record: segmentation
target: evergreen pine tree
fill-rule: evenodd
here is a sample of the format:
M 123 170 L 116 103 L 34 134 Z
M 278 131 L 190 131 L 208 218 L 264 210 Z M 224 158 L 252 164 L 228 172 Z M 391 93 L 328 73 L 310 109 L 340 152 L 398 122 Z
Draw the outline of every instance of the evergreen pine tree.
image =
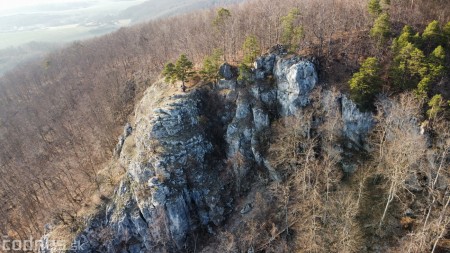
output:
M 281 18 L 282 28 L 283 29 L 281 41 L 284 44 L 291 48 L 291 50 L 295 51 L 297 49 L 298 45 L 303 37 L 304 37 L 304 30 L 303 26 L 299 25 L 297 26 L 296 27 L 295 22 L 297 18 L 300 14 L 300 11 L 296 8 L 295 8 L 290 11 L 288 15 L 284 16 Z
M 165 81 L 171 83 L 175 82 L 175 65 L 172 63 L 167 63 L 164 68 L 162 74 L 165 78 Z
M 222 51 L 218 49 L 216 49 L 211 56 L 209 56 L 204 59 L 202 71 L 201 69 L 200 73 L 204 81 L 216 81 L 219 77 L 219 70 L 221 62 Z
M 448 22 L 443 28 L 443 32 L 445 37 L 446 37 L 447 43 L 450 43 L 450 22 Z
M 428 77 L 424 77 L 419 83 L 414 91 L 414 92 L 419 99 L 427 99 L 428 97 L 428 95 L 429 89 L 432 83 L 432 80 Z
M 241 81 L 246 82 L 250 81 L 251 77 L 251 71 L 249 67 L 246 64 L 242 63 L 238 66 L 239 75 L 238 73 L 238 80 Z
M 372 28 L 370 32 L 371 37 L 375 39 L 380 46 L 384 44 L 388 40 L 391 33 L 391 27 L 389 15 L 387 13 L 383 13 L 376 19 Z
M 427 26 L 424 31 L 422 35 L 422 39 L 424 44 L 427 48 L 432 48 L 430 49 L 437 47 L 438 45 L 442 45 L 445 43 L 445 39 L 442 32 L 438 21 L 435 20 L 430 23 Z
M 445 104 L 443 98 L 441 94 L 435 94 L 431 99 L 428 104 L 429 108 L 427 112 L 428 117 L 431 119 L 435 118 L 437 117 L 439 113 L 443 111 L 443 107 Z
M 223 60 L 226 61 L 225 54 L 226 56 L 227 50 L 226 52 L 227 47 L 226 46 L 227 30 L 227 26 L 232 15 L 230 11 L 229 10 L 224 8 L 220 8 L 217 12 L 216 16 L 213 21 L 213 26 L 221 38 L 222 42 Z
M 217 14 L 214 20 L 213 19 L 213 24 L 217 29 L 221 29 L 221 27 L 225 25 L 226 20 L 227 20 L 231 17 L 231 13 L 228 9 L 222 8 L 220 8 L 217 12 Z
M 412 26 L 407 25 L 405 26 L 404 26 L 400 35 L 400 36 L 394 39 L 391 46 L 394 53 L 394 54 L 398 54 L 400 50 L 404 47 L 409 43 L 415 44 L 414 43 L 414 39 Z
M 426 75 L 427 71 L 427 66 L 425 62 L 425 57 L 422 51 L 414 46 L 412 43 L 407 43 L 394 58 L 391 73 L 394 83 L 397 88 L 402 90 L 410 88 L 415 88 L 418 82 Z
M 258 40 L 256 36 L 252 35 L 249 35 L 245 40 L 243 46 L 243 51 L 244 55 L 243 59 L 243 63 L 248 65 L 249 67 L 254 62 L 256 58 L 260 53 L 260 45 Z
M 174 83 L 177 81 L 181 81 L 182 83 L 182 88 L 184 92 L 186 88 L 185 83 L 194 73 L 192 70 L 193 66 L 193 63 L 189 60 L 185 54 L 182 54 L 179 58 L 175 64 L 171 63 L 166 64 L 164 69 L 163 70 L 162 74 L 165 78 L 166 82 Z
M 381 7 L 380 0 L 370 0 L 368 4 L 368 10 L 371 15 L 376 18 L 377 17 L 382 13 L 382 9 Z
M 430 78 L 434 80 L 439 78 L 445 75 L 445 62 L 446 54 L 444 48 L 441 46 L 437 46 L 433 51 L 428 58 L 428 69 Z
M 381 74 L 381 70 L 377 59 L 373 57 L 370 57 L 365 60 L 360 69 L 359 72 L 355 73 L 352 78 L 349 82 L 350 87 L 351 97 L 361 108 L 366 109 L 371 107 L 376 94 L 380 91 L 381 87 L 381 80 L 380 76 Z

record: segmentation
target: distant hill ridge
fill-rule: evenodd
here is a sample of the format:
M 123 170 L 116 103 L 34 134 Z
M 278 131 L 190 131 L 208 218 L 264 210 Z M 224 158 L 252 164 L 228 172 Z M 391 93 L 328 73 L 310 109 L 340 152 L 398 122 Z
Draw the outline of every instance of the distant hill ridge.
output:
M 244 2 L 246 0 L 167 0 L 163 1 L 157 0 L 150 0 L 138 5 L 130 7 L 119 14 L 119 18 L 130 19 L 135 23 L 163 17 L 172 16 L 178 14 L 184 13 L 198 9 L 202 9 L 209 8 L 216 6 L 221 6 L 236 3 Z

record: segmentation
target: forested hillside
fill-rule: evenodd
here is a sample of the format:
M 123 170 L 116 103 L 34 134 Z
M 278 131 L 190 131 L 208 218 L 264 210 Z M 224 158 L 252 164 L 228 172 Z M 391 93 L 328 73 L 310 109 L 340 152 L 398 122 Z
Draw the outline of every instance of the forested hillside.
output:
M 244 252 L 251 248 L 258 252 L 324 252 L 361 252 L 365 250 L 375 252 L 427 252 L 431 249 L 445 252 L 448 241 L 448 180 L 449 166 L 449 137 L 450 63 L 450 7 L 446 0 L 319 0 L 254 0 L 220 9 L 199 11 L 130 27 L 98 38 L 74 43 L 45 57 L 22 64 L 5 74 L 0 80 L 0 163 L 1 179 L 0 232 L 13 238 L 27 239 L 29 235 L 42 236 L 47 223 L 70 227 L 72 237 L 82 230 L 86 213 L 110 200 L 119 182 L 128 182 L 127 169 L 111 157 L 124 123 L 136 124 L 133 112 L 139 114 L 135 106 L 143 97 L 153 102 L 152 106 L 179 93 L 179 81 L 187 81 L 188 92 L 217 81 L 218 66 L 224 62 L 237 67 L 239 85 L 252 88 L 252 65 L 259 55 L 277 50 L 272 46 L 282 44 L 287 51 L 282 57 L 300 55 L 315 63 L 320 87 L 333 93 L 314 93 L 311 106 L 302 109 L 305 125 L 297 119 L 278 120 L 278 116 L 271 115 L 271 135 L 264 152 L 270 165 L 281 175 L 276 184 L 268 184 L 273 178 L 258 181 L 256 171 L 251 180 L 267 191 L 263 196 L 256 194 L 254 184 L 241 188 L 233 185 L 231 192 L 237 201 L 249 192 L 255 194 L 260 206 L 274 206 L 273 210 L 262 208 L 238 226 L 239 220 L 231 214 L 216 224 L 228 224 L 217 231 L 222 237 L 208 236 L 208 228 L 202 227 L 196 235 L 205 238 L 202 250 L 214 248 L 226 252 Z M 361 111 L 374 114 L 376 125 L 364 141 L 365 148 L 342 145 L 351 168 L 334 160 L 332 151 L 343 136 L 334 132 L 333 126 L 340 130 L 327 105 L 316 101 L 328 101 L 323 97 L 332 96 L 345 101 L 337 92 L 349 95 Z M 181 54 L 192 61 L 192 69 L 199 73 L 186 79 L 172 78 L 167 63 L 175 63 Z M 214 130 L 205 122 L 213 116 L 200 114 L 196 116 L 209 127 L 204 134 L 209 137 L 226 133 Z M 214 97 L 202 100 L 218 113 L 224 113 Z M 161 72 L 174 84 L 153 84 L 162 78 Z M 195 252 L 197 245 L 190 243 L 183 248 L 188 252 Z M 338 236 L 332 237 L 341 224 L 346 228 Z M 241 160 L 239 155 L 235 157 L 218 157 L 236 162 Z M 407 180 L 417 182 L 420 186 L 406 185 Z M 380 224 L 365 226 L 366 220 Z M 409 178 L 411 170 L 416 177 L 415 181 Z M 301 142 L 301 153 L 295 153 Z M 312 135 L 304 134 L 305 126 Z M 211 166 L 220 166 L 206 159 Z M 180 244 L 169 249 L 180 249 Z M 154 91 L 155 102 L 150 98 Z M 226 144 L 212 141 L 214 145 Z
M 101 36 L 116 31 L 120 28 L 147 21 L 191 12 L 195 10 L 202 10 L 242 2 L 244 0 L 185 0 L 181 1 L 137 0 L 114 0 L 90 1 L 77 0 L 73 1 L 55 1 L 51 4 L 46 3 L 9 9 L 5 6 L 0 6 L 7 9 L 0 8 L 0 75 L 22 62 L 27 61 L 37 56 L 41 58 L 48 53 L 71 42 Z
M 164 17 L 172 16 L 178 14 L 184 14 L 190 12 L 194 10 L 202 9 L 206 9 L 218 6 L 225 6 L 230 4 L 243 2 L 243 0 L 203 0 L 177 1 L 171 0 L 163 1 L 149 0 L 137 6 L 131 7 L 121 12 L 119 16 L 127 19 L 131 19 L 134 23 L 138 22 L 147 21 Z

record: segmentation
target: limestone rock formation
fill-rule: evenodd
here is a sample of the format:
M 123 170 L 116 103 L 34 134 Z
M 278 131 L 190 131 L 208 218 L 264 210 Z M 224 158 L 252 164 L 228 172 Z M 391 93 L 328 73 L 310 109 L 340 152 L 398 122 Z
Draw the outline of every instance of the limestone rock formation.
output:
M 281 106 L 281 110 L 280 112 L 281 116 L 286 116 L 295 114 L 295 113 L 299 107 L 303 107 L 309 104 L 309 94 L 318 83 L 318 76 L 314 64 L 311 62 L 302 60 L 298 57 L 294 57 L 286 60 L 282 59 L 277 62 L 274 72 L 277 81 L 278 91 L 278 100 Z
M 103 210 L 86 222 L 86 227 L 76 238 L 83 248 L 77 252 L 179 252 L 193 242 L 192 237 L 196 231 L 207 231 L 212 235 L 234 210 L 236 197 L 250 187 L 255 167 L 264 168 L 270 180 L 280 180 L 280 176 L 266 160 L 271 123 L 281 117 L 295 115 L 300 108 L 309 106 L 311 102 L 310 94 L 318 84 L 317 70 L 313 63 L 298 57 L 286 58 L 282 55 L 270 54 L 256 59 L 253 82 L 244 84 L 236 80 L 231 66 L 223 65 L 220 72 L 225 79 L 208 88 L 200 88 L 182 95 L 171 95 L 163 94 L 156 98 L 158 84 L 150 87 L 136 108 L 134 126 L 128 125 L 120 139 L 116 153 L 128 171 L 116 191 L 113 199 Z M 371 115 L 359 112 L 355 105 L 343 95 L 336 97 L 324 95 L 321 102 L 326 107 L 341 108 L 344 136 L 361 146 L 372 124 Z M 128 142 L 132 143 L 132 153 L 123 151 Z M 158 87 L 163 90 L 165 83 Z
M 219 73 L 220 76 L 227 80 L 230 80 L 236 77 L 237 69 L 232 66 L 229 64 L 225 63 L 220 66 Z

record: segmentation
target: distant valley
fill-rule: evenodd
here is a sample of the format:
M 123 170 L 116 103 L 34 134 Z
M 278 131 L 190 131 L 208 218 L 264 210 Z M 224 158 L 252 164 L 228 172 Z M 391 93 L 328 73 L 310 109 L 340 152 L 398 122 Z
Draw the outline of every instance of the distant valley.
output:
M 0 74 L 29 59 L 39 57 L 65 43 L 94 37 L 115 31 L 121 27 L 162 17 L 169 16 L 198 9 L 240 2 L 245 0 L 185 0 L 181 1 L 175 0 L 160 1 L 156 0 L 98 0 L 94 1 L 63 2 L 56 4 L 44 4 L 7 10 L 0 10 Z

